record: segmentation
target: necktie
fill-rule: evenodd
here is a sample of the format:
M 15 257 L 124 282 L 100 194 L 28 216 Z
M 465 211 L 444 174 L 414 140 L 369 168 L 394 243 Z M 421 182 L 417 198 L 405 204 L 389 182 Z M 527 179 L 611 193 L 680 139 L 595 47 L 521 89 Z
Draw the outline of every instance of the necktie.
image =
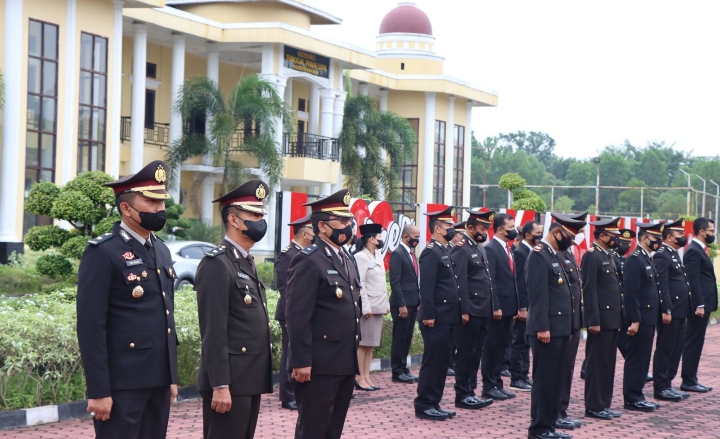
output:
M 512 246 L 512 242 L 508 242 L 507 244 L 507 248 L 508 258 L 511 272 L 514 276 L 514 262 L 512 256 L 512 250 L 511 252 Z
M 413 252 L 409 252 L 413 265 L 416 276 L 418 276 L 418 265 L 415 256 Z
M 349 278 L 349 274 L 347 261 L 344 255 L 341 250 L 341 252 L 338 252 L 338 256 L 343 267 L 345 271 L 346 276 Z
M 710 257 L 709 252 L 709 250 L 707 246 L 706 245 L 704 249 L 705 251 L 705 252 L 708 256 L 709 257 Z
M 156 266 L 154 247 L 150 237 L 145 241 L 144 245 L 146 248 L 150 256 L 154 266 L 155 264 Z
M 257 272 L 255 263 L 254 258 L 251 254 L 248 254 L 246 258 L 254 274 L 257 276 Z

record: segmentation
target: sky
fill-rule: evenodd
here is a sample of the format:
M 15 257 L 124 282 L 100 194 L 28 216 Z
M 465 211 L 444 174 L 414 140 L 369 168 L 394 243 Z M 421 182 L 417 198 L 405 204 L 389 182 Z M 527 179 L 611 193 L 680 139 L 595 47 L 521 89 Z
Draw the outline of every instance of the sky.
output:
M 720 3 L 715 0 L 603 0 L 415 0 L 416 5 L 426 12 L 432 22 L 437 54 L 445 58 L 444 73 L 499 93 L 499 106 L 495 108 L 475 108 L 471 127 L 478 139 L 521 130 L 546 132 L 557 141 L 556 152 L 561 157 L 592 158 L 607 145 L 620 145 L 627 139 L 636 146 L 644 146 L 650 141 L 661 141 L 697 156 L 719 156 L 720 145 L 716 129 L 720 113 Z M 314 26 L 312 30 L 374 51 L 379 24 L 385 14 L 397 5 L 397 0 L 305 0 L 308 4 L 341 18 L 344 22 L 338 26 Z

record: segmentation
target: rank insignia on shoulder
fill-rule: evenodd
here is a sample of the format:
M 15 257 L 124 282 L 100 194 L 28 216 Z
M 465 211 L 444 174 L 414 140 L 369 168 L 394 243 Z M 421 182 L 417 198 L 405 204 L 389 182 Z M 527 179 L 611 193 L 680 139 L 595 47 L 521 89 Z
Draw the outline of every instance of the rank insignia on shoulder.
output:
M 543 245 L 544 244 L 540 243 L 533 247 L 533 249 L 534 251 L 539 252 L 543 250 Z
M 224 247 L 224 246 L 220 247 L 217 247 L 210 251 L 206 253 L 206 256 L 214 257 L 225 252 L 226 251 Z
M 588 247 L 587 252 L 592 253 L 595 251 L 595 247 L 593 246 L 589 248 Z
M 434 247 L 434 243 L 432 242 L 431 242 L 425 247 L 433 249 L 432 248 Z
M 313 244 L 313 245 L 306 247 L 300 252 L 306 255 L 309 255 L 316 251 L 318 248 L 316 244 Z
M 464 239 L 462 240 L 455 245 L 458 247 L 462 247 L 467 241 Z
M 113 237 L 113 233 L 110 232 L 103 235 L 97 236 L 97 237 L 87 241 L 89 244 L 96 245 L 100 244 L 107 241 L 111 238 Z
M 281 250 L 281 253 L 284 253 L 290 250 L 291 246 L 292 245 L 289 245 L 287 246 Z

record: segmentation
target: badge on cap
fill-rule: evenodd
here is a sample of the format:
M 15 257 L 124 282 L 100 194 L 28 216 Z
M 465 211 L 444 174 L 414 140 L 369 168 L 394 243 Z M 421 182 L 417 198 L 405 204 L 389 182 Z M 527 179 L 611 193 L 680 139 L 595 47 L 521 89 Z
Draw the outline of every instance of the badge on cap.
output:
M 257 188 L 255 194 L 256 196 L 259 200 L 263 200 L 266 196 L 267 194 L 264 186 L 262 185 L 264 184 L 259 184 Z
M 127 252 L 122 255 L 122 257 L 126 260 L 131 260 L 135 258 L 135 255 L 131 252 Z
M 162 183 L 161 184 L 165 182 L 167 178 L 166 172 L 161 164 L 159 164 L 155 172 L 155 179 L 158 183 Z
M 629 231 L 625 231 L 623 234 L 623 237 L 627 239 L 630 239 L 631 237 L 631 235 Z
M 350 192 L 347 192 L 343 198 L 343 202 L 345 205 L 349 205 L 351 200 L 351 197 Z
M 137 286 L 133 289 L 132 293 L 132 297 L 137 299 L 138 298 L 142 297 L 144 294 L 144 290 L 141 286 Z
M 341 288 L 339 287 L 337 281 L 336 284 L 336 289 L 335 293 L 338 299 L 341 299 L 343 296 L 343 292 Z

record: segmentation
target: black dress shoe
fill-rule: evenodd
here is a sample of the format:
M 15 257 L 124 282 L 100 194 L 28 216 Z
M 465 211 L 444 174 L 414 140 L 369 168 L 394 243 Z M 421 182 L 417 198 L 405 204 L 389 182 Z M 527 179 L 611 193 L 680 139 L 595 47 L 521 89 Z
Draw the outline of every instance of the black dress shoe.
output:
M 620 417 L 622 416 L 622 412 L 612 410 L 609 408 L 607 408 L 604 410 L 615 418 Z
M 558 432 L 545 432 L 547 433 L 533 434 L 528 434 L 528 439 L 559 439 L 563 437 L 558 434 Z M 564 437 L 571 438 L 569 434 Z
M 406 375 L 406 376 L 416 381 L 420 378 L 419 377 L 409 372 L 408 372 L 404 374 Z
M 624 407 L 626 410 L 646 412 L 653 412 L 656 408 L 654 404 L 650 404 L 646 401 L 638 401 L 636 402 L 624 403 Z
M 448 415 L 433 408 L 428 410 L 422 411 L 415 409 L 415 416 L 420 419 L 423 419 L 436 421 L 440 420 L 441 421 L 448 419 Z
M 507 400 L 508 396 L 506 395 L 498 389 L 497 388 L 493 388 L 489 390 L 482 393 L 482 397 L 487 399 L 500 400 Z
M 409 384 L 413 384 L 416 382 L 415 379 L 405 374 L 401 374 L 401 375 L 392 377 L 392 382 L 398 383 Z
M 677 402 L 682 400 L 683 398 L 681 395 L 677 394 L 670 389 L 666 389 L 659 392 L 654 392 L 654 398 L 660 400 Z
M 560 429 L 571 430 L 575 429 L 575 424 L 566 418 L 558 418 L 555 422 L 554 426 L 556 429 Z
M 523 392 L 529 392 L 532 390 L 532 386 L 522 380 L 518 380 L 516 381 L 511 381 L 510 385 L 510 389 Z
M 529 378 L 525 378 L 524 380 L 528 385 L 533 386 L 534 382 Z
M 669 390 L 676 394 L 680 396 L 684 399 L 687 399 L 690 395 L 690 394 L 686 392 L 682 392 L 677 390 L 673 388 L 670 388 Z
M 455 417 L 457 413 L 455 411 L 442 409 L 441 407 L 437 407 L 436 410 L 441 413 L 443 413 L 447 415 L 449 419 L 451 419 Z
M 499 389 L 499 391 L 503 393 L 508 399 L 511 399 L 516 397 L 516 394 L 507 390 L 503 389 Z
M 699 384 L 687 385 L 689 384 L 682 383 L 680 387 L 680 390 L 689 392 L 706 393 L 710 390 L 706 387 Z
M 590 410 L 586 410 L 585 412 L 585 416 L 587 417 L 604 420 L 609 420 L 613 418 L 614 416 L 606 410 L 598 411 Z
M 491 405 L 493 403 L 493 399 L 483 399 L 479 398 L 476 396 L 472 396 L 472 398 L 484 407 Z
M 697 384 L 700 386 L 706 389 L 708 390 L 706 391 L 710 391 L 714 388 L 706 386 L 705 386 L 701 384 Z
M 480 404 L 480 401 L 471 396 L 460 399 L 456 398 L 455 403 L 455 407 L 463 409 L 477 410 L 483 408 L 485 405 Z
M 652 382 L 653 380 L 653 376 L 649 374 L 646 377 L 646 382 Z
M 289 402 L 283 402 L 281 403 L 281 407 L 284 409 L 295 410 L 299 410 L 295 401 L 291 401 Z
M 582 426 L 582 422 L 579 420 L 570 418 L 566 416 L 559 418 L 564 420 L 567 422 L 571 422 L 576 427 L 574 428 L 579 428 Z
M 369 386 L 374 390 L 380 390 L 381 388 L 380 386 L 372 385 L 374 386 Z
M 354 384 L 355 389 L 359 390 L 368 391 L 373 391 L 376 390 L 372 387 L 364 387 L 360 386 L 358 382 L 356 380 Z
M 556 431 L 553 432 L 557 438 L 562 439 L 571 439 L 572 437 L 572 436 L 566 433 L 561 432 L 556 430 Z
M 447 372 L 447 376 L 455 376 L 455 372 L 452 368 L 448 368 Z
M 512 376 L 509 370 L 507 369 L 503 369 L 500 373 L 501 376 L 506 377 L 510 377 Z

